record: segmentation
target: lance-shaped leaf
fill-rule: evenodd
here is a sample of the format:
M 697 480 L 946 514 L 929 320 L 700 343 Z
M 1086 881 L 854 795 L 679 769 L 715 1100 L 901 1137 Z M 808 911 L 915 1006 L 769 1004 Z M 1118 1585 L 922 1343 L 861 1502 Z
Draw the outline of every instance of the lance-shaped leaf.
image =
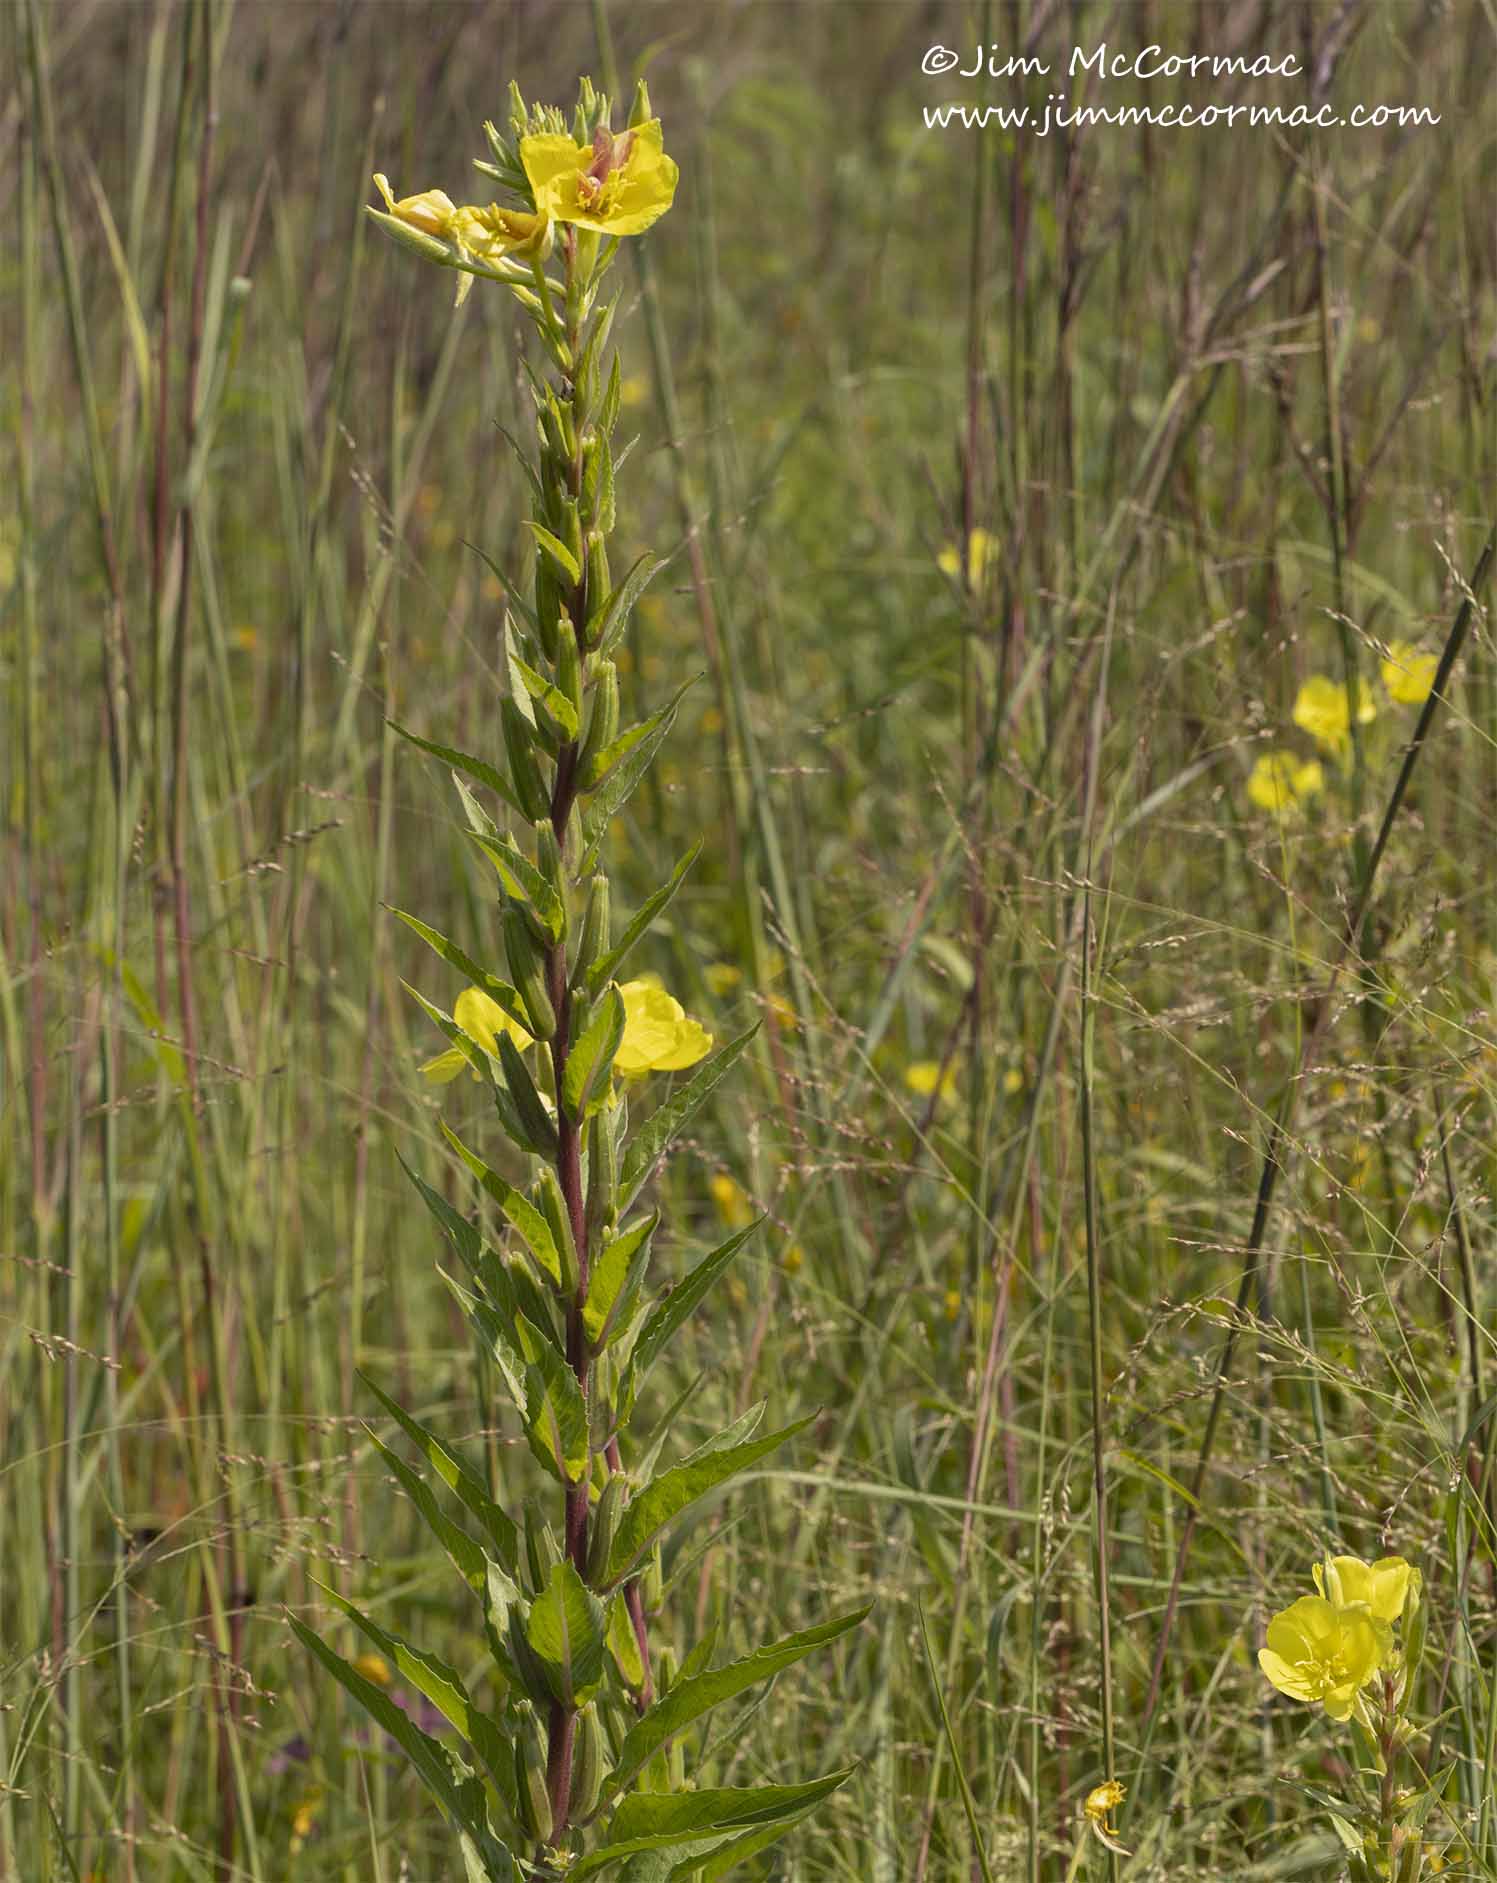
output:
M 400 984 L 416 1001 L 426 1014 L 463 1056 L 475 1073 L 481 1078 L 493 1082 L 493 1073 L 489 1055 L 484 1048 L 477 1043 L 444 1012 L 429 1001 L 412 985 L 402 980 Z
M 677 1864 L 670 1872 L 665 1883 L 715 1883 L 735 1870 L 749 1858 L 783 1838 L 815 1808 L 814 1804 L 777 1823 L 735 1836 L 732 1840 L 715 1846 L 704 1863 Z
M 633 1621 L 628 1611 L 627 1603 L 622 1599 L 616 1599 L 610 1607 L 607 1645 L 622 1678 L 631 1692 L 638 1692 L 644 1684 L 645 1669 Z
M 658 1210 L 605 1243 L 592 1267 L 583 1312 L 584 1331 L 593 1350 L 600 1351 L 623 1331 L 642 1286 L 649 1256 L 649 1244 L 660 1219 Z
M 489 1559 L 480 1545 L 442 1512 L 428 1486 L 420 1476 L 370 1430 L 370 1440 L 461 1575 L 475 1591 L 481 1591 L 485 1581 Z
M 596 989 L 613 977 L 632 949 L 648 930 L 655 919 L 671 901 L 701 851 L 703 841 L 699 840 L 678 863 L 668 882 L 650 896 L 626 926 L 618 942 L 591 965 L 587 973 L 589 984 Z
M 580 568 L 576 558 L 565 544 L 551 532 L 535 521 L 526 519 L 526 526 L 532 533 L 540 549 L 549 559 L 559 573 L 574 587 L 580 582 Z
M 492 999 L 512 1022 L 529 1031 L 528 1020 L 517 990 L 509 983 L 491 974 L 446 937 L 411 914 L 387 904 L 386 908 L 418 935 L 445 961 L 459 970 L 469 981 Z
M 800 1784 L 708 1789 L 673 1793 L 635 1792 L 621 1801 L 609 1825 L 608 1844 L 650 1835 L 766 1826 L 802 1814 L 822 1801 L 851 1777 L 855 1768 L 851 1767 Z
M 533 1602 L 525 1625 L 528 1644 L 545 1670 L 553 1696 L 571 1709 L 587 1703 L 602 1679 L 604 1646 L 608 1621 L 606 1605 L 586 1587 L 570 1560 L 554 1564 L 545 1588 Z
M 475 756 L 421 737 L 393 720 L 388 720 L 388 724 L 402 737 L 415 746 L 440 759 L 455 771 L 465 774 L 493 791 L 511 808 L 523 817 L 524 812 L 503 776 L 494 766 Z
M 765 1437 L 716 1451 L 698 1453 L 652 1480 L 646 1487 L 632 1498 L 624 1513 L 610 1554 L 602 1588 L 610 1587 L 625 1579 L 662 1529 L 684 1509 L 753 1464 L 812 1422 L 813 1414 Z
M 552 885 L 537 867 L 508 839 L 470 830 L 469 835 L 489 857 L 496 869 L 506 894 L 529 906 L 554 940 L 561 936 L 565 923 L 564 911 Z
M 762 1215 L 748 1226 L 737 1232 L 694 1267 L 687 1276 L 655 1304 L 642 1327 L 632 1350 L 631 1363 L 638 1378 L 642 1379 L 679 1328 L 692 1313 L 730 1264 L 740 1248 L 757 1230 L 765 1219 Z
M 623 634 L 634 606 L 647 585 L 665 563 L 647 551 L 637 559 L 623 579 L 597 607 L 588 621 L 584 643 L 587 648 L 605 655 Z
M 360 1380 L 419 1449 L 431 1467 L 479 1522 L 509 1574 L 518 1574 L 519 1530 L 504 1510 L 491 1499 L 482 1481 L 432 1432 L 383 1391 L 374 1380 L 356 1368 Z
M 628 802 L 676 719 L 676 710 L 691 680 L 684 680 L 669 703 L 603 748 L 593 763 L 593 781 L 583 788 L 594 793 L 582 815 L 582 859 L 577 868 L 577 875 L 585 877 L 597 859 L 598 848 L 609 825 Z
M 588 1024 L 568 1052 L 562 1082 L 563 1105 L 571 1118 L 581 1120 L 592 1102 L 606 1090 L 615 1057 L 623 1037 L 626 1016 L 622 996 L 615 985 L 602 995 Z
M 859 1625 L 871 1610 L 871 1603 L 828 1622 L 794 1634 L 726 1666 L 681 1679 L 630 1728 L 620 1748 L 615 1768 L 605 1781 L 605 1796 L 617 1794 L 654 1754 L 688 1726 L 720 1704 L 770 1678 Z
M 300 1641 L 368 1712 L 378 1726 L 402 1748 L 445 1815 L 458 1828 L 471 1883 L 513 1883 L 515 1872 L 511 1855 L 495 1834 L 489 1816 L 487 1795 L 481 1780 L 464 1759 L 421 1730 L 385 1692 L 362 1675 L 294 1616 L 287 1616 L 292 1629 Z
M 543 707 L 566 739 L 575 740 L 578 734 L 579 722 L 576 708 L 561 690 L 517 655 L 511 653 L 509 661 L 512 671 L 518 674 L 530 696 Z
M 686 1082 L 650 1115 L 629 1146 L 622 1161 L 618 1206 L 621 1211 L 627 1209 L 672 1141 L 733 1066 L 758 1031 L 759 1022 L 704 1061 Z
M 396 1154 L 402 1168 L 449 1239 L 468 1270 L 477 1273 L 484 1241 L 477 1228 L 463 1217 L 437 1192 L 422 1179 L 397 1150 Z
M 681 1851 L 692 1851 L 682 1875 L 690 1877 L 705 1855 L 740 1835 L 737 1831 L 702 1830 L 640 1836 L 616 1844 L 611 1842 L 582 1858 L 568 1873 L 568 1883 L 579 1883 L 611 1871 L 616 1883 L 666 1883 L 677 1874 Z
M 529 1361 L 518 1349 L 512 1325 L 488 1301 L 465 1287 L 445 1269 L 438 1265 L 438 1274 L 451 1292 L 464 1316 L 476 1330 L 503 1377 L 513 1403 L 522 1409 L 525 1402 L 524 1373 Z
M 330 1587 L 317 1582 L 316 1586 L 361 1632 L 410 1685 L 427 1698 L 457 1730 L 483 1764 L 512 1814 L 515 1808 L 513 1785 L 514 1765 L 512 1745 L 489 1715 L 474 1705 L 458 1672 L 444 1660 L 379 1625 L 375 1620 Z
M 565 1484 L 574 1485 L 584 1480 L 590 1463 L 590 1437 L 587 1410 L 575 1375 L 549 1343 L 543 1343 L 526 1375 L 525 1427 L 532 1451 L 542 1465 Z
M 558 1146 L 556 1126 L 515 1043 L 507 1033 L 501 1033 L 498 1040 L 500 1061 L 504 1072 L 507 1098 L 526 1138 L 538 1154 L 554 1160 Z
M 440 1126 L 445 1137 L 521 1237 L 539 1267 L 559 1286 L 562 1272 L 560 1258 L 550 1227 L 541 1211 L 464 1145 L 461 1140 L 443 1120 Z

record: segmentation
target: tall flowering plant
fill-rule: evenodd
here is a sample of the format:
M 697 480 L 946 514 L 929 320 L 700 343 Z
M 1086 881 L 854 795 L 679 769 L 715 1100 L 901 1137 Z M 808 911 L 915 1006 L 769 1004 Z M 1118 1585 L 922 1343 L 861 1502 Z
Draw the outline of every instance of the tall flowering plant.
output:
M 501 1377 L 550 1499 L 505 1505 L 449 1444 L 367 1381 L 419 1461 L 370 1436 L 476 1600 L 492 1671 L 478 1694 L 441 1658 L 401 1638 L 331 1589 L 327 1598 L 447 1721 L 452 1734 L 430 1735 L 297 1617 L 290 1622 L 301 1641 L 404 1749 L 458 1836 L 470 1883 L 609 1874 L 636 1882 L 718 1878 L 783 1835 L 849 1776 L 845 1770 L 803 1783 L 725 1789 L 688 1770 L 692 1729 L 703 1716 L 852 1629 L 867 1610 L 848 1613 L 716 1666 L 710 1636 L 679 1659 L 652 1642 L 663 1597 L 661 1536 L 681 1513 L 780 1446 L 807 1422 L 761 1434 L 762 1404 L 684 1456 L 668 1457 L 669 1423 L 640 1444 L 630 1429 L 647 1375 L 758 1225 L 744 1226 L 653 1301 L 646 1276 L 661 1213 L 644 1202 L 652 1174 L 677 1134 L 741 1056 L 751 1033 L 718 1046 L 653 976 L 620 981 L 620 970 L 682 884 L 695 851 L 619 926 L 603 864 L 608 830 L 669 734 L 684 686 L 657 712 L 625 726 L 615 651 L 658 561 L 646 554 L 616 577 L 607 550 L 615 524 L 620 365 L 608 344 L 618 302 L 606 286 L 621 240 L 640 235 L 671 207 L 678 175 L 641 85 L 626 129 L 613 129 L 608 101 L 583 80 L 574 117 L 528 107 L 512 87 L 508 136 L 486 124 L 492 159 L 477 165 L 508 201 L 461 206 L 438 189 L 399 199 L 381 175 L 380 227 L 429 262 L 457 272 L 459 301 L 479 278 L 500 285 L 529 315 L 547 371 L 532 374 L 535 447 L 520 451 L 530 492 L 531 579 L 511 589 L 502 633 L 506 690 L 495 706 L 502 764 L 401 732 L 451 768 L 471 839 L 495 870 L 502 972 L 411 914 L 401 917 L 465 983 L 449 1011 L 411 990 L 448 1045 L 423 1070 L 436 1081 L 470 1070 L 492 1096 L 500 1150 L 479 1152 L 443 1125 L 450 1146 L 485 1194 L 501 1227 L 493 1240 L 409 1172 L 459 1260 L 450 1287 Z

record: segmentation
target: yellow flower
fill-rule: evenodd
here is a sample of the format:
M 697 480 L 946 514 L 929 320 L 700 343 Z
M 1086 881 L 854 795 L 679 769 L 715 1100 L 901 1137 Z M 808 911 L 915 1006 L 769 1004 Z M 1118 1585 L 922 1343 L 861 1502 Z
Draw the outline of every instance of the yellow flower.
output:
M 1084 1813 L 1090 1824 L 1110 1838 L 1118 1836 L 1115 1828 L 1106 1823 L 1109 1817 L 1123 1801 L 1126 1795 L 1126 1788 L 1119 1780 L 1111 1779 L 1095 1787 L 1088 1793 L 1084 1803 Z
M 959 1316 L 962 1305 L 962 1296 L 959 1290 L 952 1288 L 946 1291 L 944 1298 L 944 1310 L 947 1320 L 954 1322 Z
M 730 963 L 713 963 L 704 970 L 704 977 L 711 992 L 720 998 L 730 993 L 741 984 L 743 976 L 740 968 Z
M 1439 662 L 1436 656 L 1422 653 L 1410 642 L 1396 641 L 1389 646 L 1389 657 L 1380 662 L 1380 676 L 1390 699 L 1401 704 L 1419 704 L 1424 702 L 1432 689 Z
M 491 1055 L 498 1055 L 498 1034 L 507 1033 L 522 1052 L 534 1042 L 528 1032 L 504 1012 L 491 997 L 475 987 L 469 987 L 459 995 L 453 1010 L 453 1020 L 467 1036 Z M 421 1068 L 422 1075 L 433 1083 L 445 1083 L 452 1079 L 469 1063 L 460 1049 L 454 1046 L 425 1063 Z
M 399 200 L 395 199 L 387 178 L 383 173 L 375 173 L 373 180 L 384 199 L 388 214 L 421 233 L 445 239 L 457 207 L 442 190 L 429 190 Z
M 357 1672 L 375 1684 L 381 1686 L 389 1686 L 392 1676 L 388 1662 L 381 1655 L 371 1652 L 365 1652 L 357 1657 L 353 1664 Z
M 804 1252 L 800 1244 L 796 1242 L 790 1245 L 786 1251 L 783 1260 L 783 1266 L 786 1273 L 792 1275 L 800 1271 L 804 1263 Z
M 1350 747 L 1351 714 L 1347 687 L 1321 674 L 1308 679 L 1299 690 L 1292 713 L 1293 721 L 1338 758 L 1344 758 Z M 1357 724 L 1367 724 L 1376 718 L 1376 707 L 1369 690 L 1358 685 Z
M 1339 1721 L 1349 1718 L 1358 1692 L 1376 1675 L 1383 1661 L 1384 1646 L 1370 1617 L 1358 1609 L 1343 1609 L 1319 1595 L 1302 1597 L 1272 1618 L 1267 1629 L 1267 1645 L 1259 1651 L 1259 1667 L 1279 1692 L 1309 1703 L 1321 1703 L 1330 1717 Z
M 1390 1624 L 1400 1619 L 1411 1594 L 1417 1607 L 1421 1577 L 1403 1557 L 1391 1556 L 1370 1564 L 1351 1556 L 1337 1556 L 1315 1564 L 1312 1571 L 1317 1591 L 1341 1609 L 1365 1609 L 1375 1621 Z
M 678 176 L 678 165 L 664 153 L 660 120 L 652 119 L 618 135 L 599 125 L 590 144 L 579 145 L 566 133 L 538 133 L 520 138 L 519 155 L 541 216 L 613 237 L 638 234 L 650 226 L 671 207 Z
M 981 585 L 992 553 L 996 546 L 995 540 L 986 530 L 974 528 L 967 539 L 967 579 L 970 586 L 975 588 Z M 936 558 L 939 569 L 953 581 L 961 578 L 961 560 L 957 545 L 946 545 Z
M 954 1063 L 948 1065 L 943 1076 L 940 1064 L 930 1059 L 911 1063 L 904 1071 L 904 1081 L 908 1088 L 919 1096 L 928 1097 L 935 1093 L 939 1082 L 941 1099 L 949 1098 L 955 1090 L 957 1074 L 957 1069 Z
M 1250 801 L 1259 808 L 1280 816 L 1324 789 L 1324 770 L 1318 760 L 1301 761 L 1290 751 L 1279 749 L 1262 754 L 1256 762 L 1247 782 L 1247 793 Z
M 709 1180 L 709 1188 L 725 1225 L 731 1229 L 743 1228 L 754 1219 L 754 1211 L 748 1195 L 741 1185 L 727 1171 L 717 1171 Z
M 624 1034 L 614 1062 L 615 1070 L 628 1077 L 639 1077 L 649 1072 L 683 1069 L 702 1059 L 713 1045 L 712 1035 L 686 1013 L 653 975 L 623 984 L 620 989 L 625 1011 Z

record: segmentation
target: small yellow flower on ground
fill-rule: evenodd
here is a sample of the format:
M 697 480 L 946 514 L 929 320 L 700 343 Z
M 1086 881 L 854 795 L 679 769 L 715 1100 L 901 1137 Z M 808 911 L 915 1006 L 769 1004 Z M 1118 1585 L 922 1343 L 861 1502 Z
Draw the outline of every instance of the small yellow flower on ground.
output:
M 1123 1801 L 1126 1795 L 1126 1788 L 1119 1780 L 1111 1779 L 1095 1787 L 1088 1793 L 1084 1803 L 1084 1813 L 1090 1824 L 1110 1837 L 1117 1837 L 1117 1831 L 1106 1821 Z
M 632 130 L 617 134 L 600 125 L 590 145 L 579 145 L 566 133 L 541 133 L 520 138 L 519 155 L 541 216 L 609 236 L 641 234 L 672 206 L 678 175 L 677 164 L 664 153 L 660 120 L 651 119 Z
M 967 545 L 967 580 L 974 589 L 981 585 L 992 553 L 996 546 L 994 538 L 986 531 L 976 527 L 969 535 Z M 948 545 L 939 552 L 937 563 L 941 572 L 953 580 L 961 578 L 961 560 L 957 545 Z
M 652 975 L 622 984 L 619 990 L 625 1006 L 624 1034 L 614 1062 L 615 1070 L 628 1077 L 638 1077 L 652 1071 L 676 1070 L 691 1066 L 704 1057 L 712 1046 L 713 1036 L 688 1014 Z
M 939 1062 L 932 1060 L 923 1060 L 911 1063 L 904 1071 L 904 1080 L 908 1088 L 921 1097 L 928 1097 L 935 1093 L 939 1082 L 941 1099 L 949 1098 L 955 1090 L 957 1074 L 955 1063 L 948 1064 L 943 1075 Z
M 1328 1716 L 1339 1721 L 1349 1718 L 1359 1690 L 1375 1677 L 1383 1661 L 1383 1644 L 1370 1617 L 1357 1609 L 1341 1609 L 1320 1595 L 1302 1597 L 1272 1618 L 1267 1629 L 1267 1645 L 1258 1652 L 1261 1671 L 1280 1692 L 1304 1702 L 1323 1704 Z
M 1338 758 L 1344 758 L 1350 747 L 1351 712 L 1347 687 L 1323 675 L 1316 675 L 1307 680 L 1299 690 L 1292 713 L 1294 722 Z M 1366 724 L 1376 719 L 1376 707 L 1369 690 L 1358 684 L 1357 724 Z
M 492 998 L 474 986 L 459 995 L 453 1011 L 453 1020 L 469 1038 L 493 1055 L 498 1055 L 498 1034 L 507 1033 L 522 1052 L 533 1043 L 531 1035 L 500 1008 Z M 433 1083 L 446 1083 L 452 1079 L 469 1063 L 459 1047 L 453 1046 L 421 1066 L 422 1075 Z M 479 1077 L 476 1068 L 472 1076 Z
M 1365 1608 L 1376 1622 L 1393 1623 L 1401 1618 L 1411 1593 L 1417 1606 L 1419 1583 L 1418 1574 L 1403 1557 L 1391 1556 L 1370 1564 L 1351 1556 L 1336 1556 L 1315 1564 L 1312 1571 L 1317 1590 L 1338 1607 L 1348 1609 Z
M 1401 704 L 1419 704 L 1424 702 L 1432 689 L 1439 662 L 1436 656 L 1420 652 L 1412 643 L 1396 641 L 1389 646 L 1389 656 L 1380 662 L 1380 674 L 1385 689 L 1392 700 Z
M 1256 761 L 1247 783 L 1247 793 L 1250 801 L 1259 808 L 1280 816 L 1324 789 L 1324 772 L 1319 760 L 1302 761 L 1291 751 L 1280 749 L 1262 754 Z

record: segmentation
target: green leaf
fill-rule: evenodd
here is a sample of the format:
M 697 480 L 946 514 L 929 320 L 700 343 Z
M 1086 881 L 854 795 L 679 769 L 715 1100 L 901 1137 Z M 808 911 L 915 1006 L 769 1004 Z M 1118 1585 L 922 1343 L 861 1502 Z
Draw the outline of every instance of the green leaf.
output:
M 586 1477 L 591 1455 L 588 1413 L 576 1378 L 564 1360 L 549 1343 L 542 1343 L 526 1379 L 525 1426 L 532 1450 L 540 1463 L 566 1484 L 577 1485 Z
M 815 1808 L 814 1804 L 769 1827 L 754 1830 L 716 1847 L 704 1863 L 677 1864 L 670 1872 L 666 1883 L 714 1883 L 742 1864 L 745 1860 L 779 1841 Z
M 551 532 L 535 521 L 526 519 L 526 526 L 532 533 L 539 547 L 555 565 L 557 569 L 575 589 L 581 576 L 579 564 L 569 548 Z
M 477 1273 L 484 1241 L 477 1228 L 463 1217 L 437 1192 L 422 1179 L 397 1150 L 396 1155 L 401 1167 L 421 1196 L 427 1207 L 446 1235 L 469 1271 Z
M 615 1768 L 604 1783 L 607 1796 L 617 1794 L 654 1754 L 690 1724 L 725 1701 L 770 1678 L 861 1624 L 871 1610 L 871 1603 L 815 1627 L 791 1635 L 740 1660 L 686 1679 L 682 1678 L 631 1727 L 620 1748 Z
M 526 1624 L 526 1640 L 544 1668 L 554 1696 L 570 1709 L 586 1703 L 602 1680 L 607 1618 L 605 1606 L 585 1585 L 570 1561 L 564 1560 L 553 1566 L 546 1587 L 532 1604 Z
M 590 1103 L 606 1090 L 614 1061 L 624 1034 L 625 1010 L 621 994 L 616 986 L 610 986 L 598 1001 L 596 1009 L 580 1037 L 573 1042 L 568 1052 L 562 1082 L 562 1100 L 567 1113 L 575 1120 L 583 1119 Z
M 425 1696 L 453 1725 L 485 1766 L 512 1813 L 515 1804 L 513 1789 L 514 1763 L 512 1746 L 489 1715 L 475 1707 L 458 1672 L 439 1657 L 417 1647 L 399 1635 L 388 1631 L 332 1588 L 315 1583 L 325 1596 L 352 1621 L 409 1685 Z
M 765 1826 L 804 1813 L 844 1784 L 857 1768 L 850 1767 L 801 1784 L 700 1790 L 672 1793 L 634 1792 L 621 1802 L 609 1825 L 609 1843 L 649 1835 Z
M 594 1352 L 600 1351 L 622 1332 L 641 1287 L 649 1255 L 649 1242 L 661 1218 L 658 1210 L 605 1243 L 593 1265 L 583 1309 L 584 1331 Z
M 549 881 L 509 839 L 492 837 L 473 830 L 469 835 L 483 849 L 495 866 L 507 895 L 529 906 L 554 940 L 559 939 L 565 926 L 565 915 L 558 897 Z
M 758 1023 L 720 1049 L 699 1066 L 688 1081 L 651 1115 L 629 1146 L 622 1162 L 618 1208 L 625 1211 L 679 1132 L 733 1066 L 760 1028 Z
M 441 933 L 407 912 L 386 904 L 386 908 L 426 942 L 445 961 L 456 968 L 475 986 L 490 997 L 512 1021 L 529 1032 L 529 1023 L 517 990 L 482 967 Z
M 372 1443 L 462 1576 L 475 1591 L 481 1591 L 487 1576 L 488 1559 L 484 1551 L 467 1533 L 445 1516 L 425 1482 L 367 1426 Z
M 633 1497 L 624 1512 L 608 1561 L 604 1589 L 624 1580 L 661 1530 L 684 1509 L 754 1463 L 810 1424 L 816 1415 L 811 1415 L 767 1436 L 721 1450 L 698 1453 L 659 1476 Z
M 503 1565 L 512 1576 L 518 1574 L 519 1532 L 507 1513 L 490 1498 L 482 1481 L 429 1429 L 400 1406 L 360 1369 L 356 1369 L 357 1376 L 418 1448 L 433 1469 L 483 1527 Z
M 493 791 L 511 808 L 523 816 L 523 810 L 516 800 L 507 782 L 496 768 L 474 755 L 422 738 L 393 720 L 386 721 L 399 735 L 415 746 L 440 759 L 456 771 L 460 771 Z
M 637 600 L 657 572 L 665 566 L 664 561 L 645 551 L 635 562 L 622 580 L 598 606 L 587 623 L 585 645 L 590 650 L 598 650 L 605 654 L 623 632 Z
M 578 736 L 579 722 L 576 708 L 560 689 L 512 652 L 509 657 L 511 668 L 518 673 L 531 697 L 539 701 L 566 739 L 575 740 Z
M 610 1607 L 607 1640 L 608 1648 L 626 1685 L 631 1691 L 636 1692 L 643 1686 L 645 1670 L 634 1626 L 625 1601 L 619 1598 Z
M 618 943 L 594 962 L 588 970 L 588 982 L 595 988 L 606 983 L 658 916 L 674 897 L 684 878 L 701 852 L 702 843 L 700 839 L 678 863 L 668 882 L 649 897 L 627 925 Z
M 528 1361 L 518 1348 L 511 1328 L 489 1302 L 465 1287 L 445 1269 L 438 1265 L 438 1273 L 451 1292 L 465 1318 L 473 1325 L 488 1348 L 492 1359 L 501 1372 L 514 1404 L 522 1409 L 525 1401 L 524 1373 Z
M 464 1759 L 421 1730 L 385 1692 L 362 1675 L 293 1615 L 287 1620 L 299 1640 L 368 1712 L 378 1726 L 401 1746 L 446 1816 L 459 1828 L 470 1878 L 477 1883 L 513 1883 L 516 1874 L 509 1851 L 498 1839 L 489 1820 L 487 1796 L 481 1780 Z
M 742 1245 L 755 1233 L 765 1219 L 762 1215 L 747 1227 L 737 1232 L 710 1254 L 652 1308 L 633 1347 L 631 1363 L 639 1378 L 643 1378 L 678 1329 L 691 1314 L 729 1265 Z
M 461 1054 L 478 1076 L 492 1083 L 493 1073 L 489 1056 L 485 1050 L 475 1042 L 442 1010 L 429 1001 L 411 984 L 401 980 L 400 984 Z
M 517 1047 L 507 1032 L 499 1035 L 499 1055 L 505 1078 L 506 1095 L 524 1136 L 537 1153 L 554 1161 L 558 1147 L 556 1126 Z
M 521 1193 L 509 1184 L 468 1148 L 444 1121 L 440 1121 L 443 1134 L 519 1234 L 539 1267 L 559 1286 L 561 1282 L 561 1261 L 551 1230 L 543 1214 Z

